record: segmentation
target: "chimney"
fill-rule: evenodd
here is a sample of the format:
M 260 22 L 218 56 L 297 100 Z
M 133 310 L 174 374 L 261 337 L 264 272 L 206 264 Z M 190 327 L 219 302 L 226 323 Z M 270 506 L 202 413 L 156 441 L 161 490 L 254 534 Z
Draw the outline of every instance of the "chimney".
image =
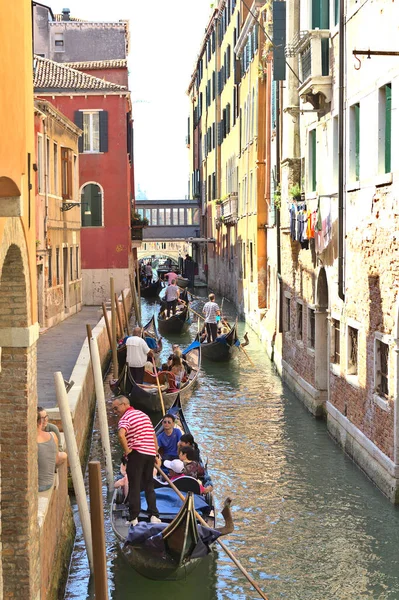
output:
M 65 21 L 69 21 L 70 19 L 70 9 L 68 8 L 63 8 L 62 11 L 62 20 Z

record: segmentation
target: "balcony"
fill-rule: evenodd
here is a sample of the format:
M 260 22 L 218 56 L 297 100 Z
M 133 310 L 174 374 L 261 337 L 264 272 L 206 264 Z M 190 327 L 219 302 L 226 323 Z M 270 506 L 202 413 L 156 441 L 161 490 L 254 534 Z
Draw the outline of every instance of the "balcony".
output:
M 296 54 L 299 54 L 300 76 L 302 83 L 298 89 L 299 95 L 304 102 L 310 102 L 315 109 L 323 108 L 325 103 L 330 103 L 332 99 L 332 77 L 330 74 L 329 55 L 330 49 L 329 44 L 330 30 L 313 30 L 302 33 L 295 45 Z
M 131 237 L 132 241 L 142 241 L 143 237 L 143 226 L 132 226 L 131 229 Z
M 230 193 L 227 199 L 223 201 L 223 202 L 220 206 L 221 209 L 220 214 L 222 220 L 224 224 L 235 224 L 237 221 L 238 213 L 237 215 L 238 193 Z

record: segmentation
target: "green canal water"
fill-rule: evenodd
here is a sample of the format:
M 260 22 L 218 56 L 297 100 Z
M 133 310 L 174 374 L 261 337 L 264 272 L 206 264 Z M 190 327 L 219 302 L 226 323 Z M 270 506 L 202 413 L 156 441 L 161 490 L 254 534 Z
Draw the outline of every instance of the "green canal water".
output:
M 254 370 L 242 353 L 229 364 L 204 364 L 198 386 L 183 407 L 188 423 L 208 463 L 215 487 L 216 504 L 220 508 L 228 495 L 233 498 L 234 533 L 225 538 L 225 542 L 257 581 L 269 599 L 306 600 L 399 600 L 399 512 L 340 450 L 329 436 L 324 422 L 317 421 L 306 411 L 301 403 L 281 382 L 255 335 L 249 331 L 250 343 L 247 349 L 256 365 Z M 104 478 L 104 496 L 107 554 L 110 600 L 219 600 L 224 599 L 245 600 L 259 597 L 221 549 L 216 550 L 183 582 L 157 582 L 144 579 L 127 564 L 119 552 L 109 523 L 106 490 Z M 90 579 L 81 530 L 79 526 L 64 599 L 94 600 L 94 585 Z M 116 421 L 110 416 L 116 473 L 120 454 L 116 438 Z M 98 429 L 94 429 L 91 459 L 101 459 Z M 143 323 L 156 311 L 158 305 L 143 301 Z M 196 329 L 194 323 L 190 334 L 178 339 L 182 346 L 190 343 Z M 234 318 L 233 306 L 225 302 L 224 313 Z M 169 342 L 165 340 L 164 355 L 169 354 Z M 198 300 L 193 307 L 198 310 L 203 304 Z M 240 333 L 246 332 L 245 324 L 240 323 Z

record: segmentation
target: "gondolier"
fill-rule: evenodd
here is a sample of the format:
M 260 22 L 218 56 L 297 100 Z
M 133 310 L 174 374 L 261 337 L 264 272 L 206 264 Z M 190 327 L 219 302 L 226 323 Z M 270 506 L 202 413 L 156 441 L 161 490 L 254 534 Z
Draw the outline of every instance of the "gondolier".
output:
M 118 425 L 118 437 L 123 450 L 127 458 L 127 465 L 126 469 L 129 487 L 128 499 L 130 524 L 134 526 L 138 524 L 138 517 L 141 508 L 140 495 L 140 490 L 143 486 L 147 503 L 151 523 L 160 523 L 159 514 L 156 504 L 156 498 L 154 490 L 153 473 L 154 464 L 157 451 L 157 439 L 150 418 L 144 413 L 130 406 L 129 401 L 125 396 L 119 396 L 114 399 L 112 404 L 113 410 L 120 418 Z
M 165 293 L 165 297 L 167 305 L 166 312 L 167 310 L 167 319 L 170 315 L 170 311 L 172 308 L 172 314 L 175 316 L 177 303 L 179 298 L 179 290 L 176 284 L 176 280 L 172 279 L 171 283 L 167 286 Z
M 215 341 L 217 337 L 217 321 L 216 317 L 220 315 L 220 310 L 219 306 L 215 302 L 215 294 L 209 294 L 209 301 L 204 305 L 203 309 L 203 313 L 205 316 L 205 322 L 207 333 L 207 339 L 208 343 Z
M 143 383 L 144 373 L 144 368 L 147 361 L 147 355 L 153 352 L 141 336 L 141 327 L 136 327 L 133 331 L 133 335 L 127 338 L 126 342 L 127 356 L 126 361 L 130 369 L 132 376 L 136 383 L 141 384 Z

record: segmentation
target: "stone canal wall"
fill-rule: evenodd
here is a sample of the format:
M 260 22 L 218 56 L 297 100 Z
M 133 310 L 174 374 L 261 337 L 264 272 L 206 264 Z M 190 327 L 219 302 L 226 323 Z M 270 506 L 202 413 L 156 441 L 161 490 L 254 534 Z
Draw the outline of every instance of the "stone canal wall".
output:
M 61 590 L 66 581 L 70 557 L 72 552 L 75 533 L 75 527 L 68 492 L 68 473 L 66 465 L 62 465 L 57 472 L 54 488 L 39 495 L 38 517 L 40 532 L 41 594 L 41 600 L 57 600 L 62 597 Z M 68 393 L 68 397 L 82 467 L 85 471 L 91 435 L 95 404 L 95 391 L 87 337 L 83 344 L 71 376 L 74 385 Z M 105 321 L 103 317 L 92 330 L 92 334 L 97 340 L 103 371 L 107 368 L 110 360 L 110 349 Z M 58 407 L 47 409 L 51 422 L 57 424 L 62 432 L 62 425 Z M 130 290 L 124 289 L 127 307 L 130 312 L 131 300 Z M 107 314 L 111 322 L 111 312 Z

